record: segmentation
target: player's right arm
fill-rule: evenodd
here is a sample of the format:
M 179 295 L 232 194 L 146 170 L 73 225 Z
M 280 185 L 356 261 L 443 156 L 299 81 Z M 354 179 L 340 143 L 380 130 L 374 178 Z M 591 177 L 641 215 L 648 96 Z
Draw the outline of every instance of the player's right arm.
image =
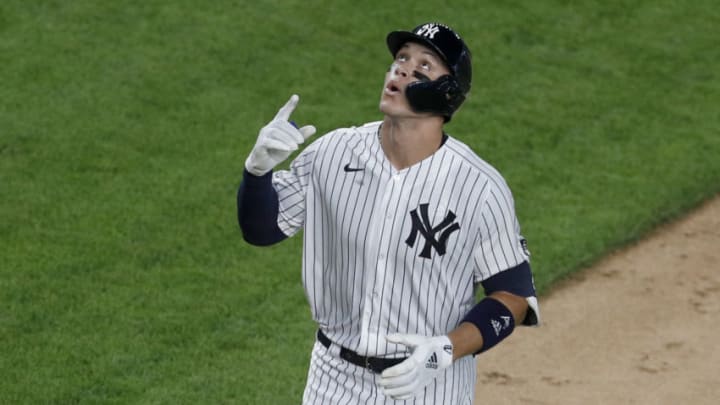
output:
M 277 219 L 279 211 L 279 203 L 277 193 L 272 185 L 272 171 L 262 176 L 256 176 L 250 173 L 245 169 L 237 195 L 237 203 L 238 221 L 244 240 L 252 245 L 265 246 L 280 242 L 287 237 L 280 229 L 277 223 Z
M 292 152 L 298 149 L 300 144 L 316 132 L 315 126 L 310 125 L 298 128 L 288 120 L 300 97 L 293 95 L 289 100 L 278 112 L 272 121 L 261 129 L 256 143 L 245 163 L 245 168 L 242 181 L 238 191 L 237 198 L 238 221 L 244 238 L 250 244 L 262 246 L 276 243 L 288 237 L 278 226 L 279 204 L 278 195 L 272 183 L 272 169 L 278 164 L 287 159 Z

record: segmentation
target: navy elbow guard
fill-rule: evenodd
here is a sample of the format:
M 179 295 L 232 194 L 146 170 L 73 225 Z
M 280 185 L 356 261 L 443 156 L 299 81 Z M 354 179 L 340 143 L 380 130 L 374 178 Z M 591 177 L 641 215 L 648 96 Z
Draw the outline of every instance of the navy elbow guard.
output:
M 511 334 L 515 326 L 514 318 L 510 310 L 502 303 L 492 298 L 485 298 L 472 308 L 470 312 L 463 318 L 462 322 L 468 322 L 474 324 L 479 330 L 483 338 L 483 346 L 476 354 L 489 350 L 491 348 Z

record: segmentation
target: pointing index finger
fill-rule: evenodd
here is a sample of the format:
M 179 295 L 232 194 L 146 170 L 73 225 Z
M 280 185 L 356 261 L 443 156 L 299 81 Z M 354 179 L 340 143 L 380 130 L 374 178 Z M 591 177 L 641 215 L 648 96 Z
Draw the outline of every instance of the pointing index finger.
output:
M 275 117 L 275 119 L 279 119 L 287 121 L 292 113 L 296 107 L 299 100 L 299 95 L 293 94 L 287 102 L 278 112 Z

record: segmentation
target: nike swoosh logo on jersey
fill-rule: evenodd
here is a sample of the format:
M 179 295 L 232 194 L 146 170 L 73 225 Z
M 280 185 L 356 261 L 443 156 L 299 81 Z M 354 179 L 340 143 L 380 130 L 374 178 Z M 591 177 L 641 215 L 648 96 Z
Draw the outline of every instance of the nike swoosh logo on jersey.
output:
M 361 167 L 360 168 L 356 168 L 350 167 L 350 164 L 348 163 L 343 168 L 345 172 L 353 172 L 362 171 L 365 169 Z

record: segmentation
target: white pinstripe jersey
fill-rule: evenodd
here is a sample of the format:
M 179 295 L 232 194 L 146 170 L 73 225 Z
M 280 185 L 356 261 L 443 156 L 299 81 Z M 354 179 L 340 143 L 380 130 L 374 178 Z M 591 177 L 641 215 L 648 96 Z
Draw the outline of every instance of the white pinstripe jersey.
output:
M 387 161 L 378 139 L 380 121 L 362 126 L 335 130 L 318 139 L 301 152 L 287 170 L 274 172 L 272 181 L 279 198 L 278 226 L 288 237 L 304 229 L 303 271 L 302 278 L 313 317 L 333 342 L 366 355 L 378 356 L 404 352 L 403 348 L 386 342 L 384 336 L 391 332 L 414 333 L 430 336 L 443 335 L 454 329 L 475 303 L 475 284 L 491 276 L 529 260 L 523 248 L 512 195 L 506 183 L 499 173 L 461 142 L 451 137 L 432 155 L 411 167 L 398 171 Z

